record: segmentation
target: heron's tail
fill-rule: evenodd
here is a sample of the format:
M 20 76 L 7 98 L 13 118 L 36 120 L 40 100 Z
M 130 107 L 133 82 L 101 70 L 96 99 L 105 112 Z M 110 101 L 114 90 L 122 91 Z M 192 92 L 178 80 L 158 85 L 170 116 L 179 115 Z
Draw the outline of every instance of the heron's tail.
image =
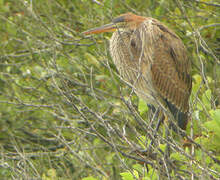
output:
M 171 103 L 166 100 L 165 101 L 169 109 L 174 117 L 175 120 L 177 120 L 177 124 L 182 130 L 186 130 L 186 128 L 188 120 L 188 113 L 186 112 L 182 112 Z M 171 123 L 171 126 L 174 131 L 176 131 L 175 125 Z

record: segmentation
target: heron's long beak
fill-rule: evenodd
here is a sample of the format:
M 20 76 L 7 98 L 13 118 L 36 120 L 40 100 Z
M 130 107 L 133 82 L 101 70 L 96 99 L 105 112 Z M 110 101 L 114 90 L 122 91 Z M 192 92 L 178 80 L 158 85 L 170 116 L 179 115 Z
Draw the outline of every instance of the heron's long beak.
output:
M 83 32 L 83 34 L 87 35 L 92 34 L 96 34 L 106 32 L 112 32 L 116 30 L 116 25 L 114 23 L 110 23 L 110 24 L 103 25 L 103 26 L 91 29 L 87 31 Z

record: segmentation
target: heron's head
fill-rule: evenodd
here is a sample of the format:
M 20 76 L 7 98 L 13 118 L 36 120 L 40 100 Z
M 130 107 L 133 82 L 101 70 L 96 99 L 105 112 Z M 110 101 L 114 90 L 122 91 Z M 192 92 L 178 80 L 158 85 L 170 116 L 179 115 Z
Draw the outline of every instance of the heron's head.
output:
M 96 34 L 106 32 L 113 32 L 118 29 L 126 29 L 133 30 L 137 28 L 146 18 L 141 16 L 138 16 L 132 13 L 125 13 L 127 14 L 123 14 L 118 17 L 114 19 L 113 19 L 112 23 L 104 25 L 100 27 L 94 28 L 84 32 L 82 33 L 88 35 L 91 34 Z

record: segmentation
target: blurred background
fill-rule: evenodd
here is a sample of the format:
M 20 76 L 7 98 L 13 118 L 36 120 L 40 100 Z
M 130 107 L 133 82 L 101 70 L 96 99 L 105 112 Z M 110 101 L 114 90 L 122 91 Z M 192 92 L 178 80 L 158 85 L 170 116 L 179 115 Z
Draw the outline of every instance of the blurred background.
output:
M 216 179 L 220 178 L 220 47 L 220 3 L 216 0 L 191 0 L 185 1 L 175 0 L 43 0 L 0 0 L 0 164 L 0 178 L 5 179 L 82 179 L 86 180 L 111 179 L 121 179 L 125 180 L 136 179 Z M 111 33 L 107 33 L 91 36 L 85 36 L 81 33 L 87 29 L 109 23 L 115 17 L 126 12 L 130 12 L 143 16 L 157 18 L 180 36 L 186 46 L 192 65 L 193 87 L 190 102 L 190 113 L 192 117 L 187 127 L 187 134 L 192 141 L 175 137 L 165 138 L 163 125 L 157 134 L 155 146 L 151 155 L 143 154 L 140 150 L 145 150 L 155 132 L 148 125 L 148 108 L 120 78 L 113 63 L 108 50 Z M 171 155 L 168 161 L 164 156 L 165 147 L 168 142 L 171 147 Z M 170 167 L 166 170 L 166 164 Z

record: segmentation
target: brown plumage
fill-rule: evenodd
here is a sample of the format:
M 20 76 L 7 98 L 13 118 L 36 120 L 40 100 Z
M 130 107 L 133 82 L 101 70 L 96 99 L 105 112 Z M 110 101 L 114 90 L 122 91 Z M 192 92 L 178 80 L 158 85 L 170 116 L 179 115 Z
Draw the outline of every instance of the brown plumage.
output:
M 113 23 L 84 32 L 84 34 L 92 34 L 112 31 L 116 30 L 113 35 L 110 41 L 110 52 L 117 69 L 123 80 L 130 84 L 135 91 L 137 95 L 155 107 L 161 105 L 168 108 L 178 122 L 179 127 L 185 130 L 187 122 L 189 106 L 188 103 L 191 92 L 190 62 L 187 56 L 186 50 L 180 38 L 172 31 L 160 22 L 158 20 L 148 17 L 137 16 L 131 13 L 127 13 L 113 19 Z

